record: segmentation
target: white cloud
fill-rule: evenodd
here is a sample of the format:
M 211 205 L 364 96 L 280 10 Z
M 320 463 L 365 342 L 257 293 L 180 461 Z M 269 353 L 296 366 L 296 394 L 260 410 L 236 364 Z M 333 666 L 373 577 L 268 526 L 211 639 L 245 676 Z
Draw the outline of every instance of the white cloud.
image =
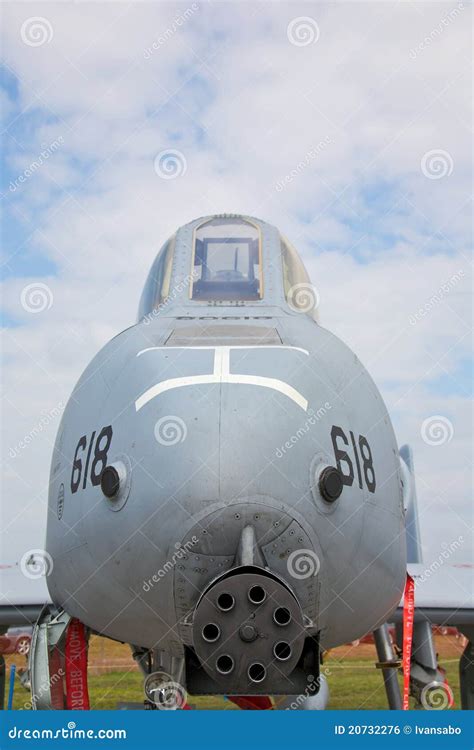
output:
M 7 470 L 4 476 L 4 496 L 15 499 L 15 506 L 4 504 L 2 512 L 7 520 L 26 505 L 34 548 L 44 514 L 44 499 L 34 500 L 47 486 L 54 423 L 13 461 L 7 451 L 35 426 L 39 415 L 67 396 L 83 368 L 102 344 L 134 320 L 140 290 L 157 248 L 180 225 L 202 214 L 227 211 L 251 213 L 276 224 L 302 252 L 322 299 L 321 322 L 345 340 L 368 367 L 393 412 L 398 438 L 414 444 L 421 506 L 447 515 L 442 502 L 455 503 L 461 517 L 470 521 L 469 481 L 466 471 L 470 434 L 467 399 L 457 388 L 454 395 L 436 390 L 436 380 L 446 371 L 456 377 L 457 366 L 468 354 L 471 321 L 468 252 L 471 217 L 468 201 L 471 183 L 469 112 L 470 9 L 467 5 L 415 60 L 409 55 L 457 3 L 217 4 L 204 4 L 147 59 L 143 53 L 191 4 L 39 3 L 3 6 L 5 62 L 19 79 L 17 108 L 5 93 L 4 119 L 11 123 L 6 159 L 12 173 L 19 174 L 44 145 L 61 136 L 65 144 L 17 192 L 4 196 L 6 206 L 30 222 L 26 248 L 55 262 L 57 275 L 40 278 L 51 286 L 55 304 L 41 315 L 26 314 L 19 302 L 22 287 L 38 279 L 12 277 L 4 283 L 5 310 L 21 324 L 4 332 L 5 438 Z M 420 424 L 429 414 L 446 414 L 454 422 L 455 435 L 450 445 L 431 449 L 420 441 Z M 153 167 L 154 156 L 164 148 L 178 148 L 187 158 L 187 174 L 176 180 L 160 180 Z M 287 24 L 297 15 L 315 16 L 321 36 L 314 45 L 299 48 L 288 43 Z M 55 29 L 53 39 L 39 48 L 23 44 L 19 29 L 28 16 L 45 16 Z M 449 152 L 455 165 L 451 176 L 431 181 L 421 173 L 420 160 L 432 148 Z M 450 294 L 415 326 L 408 318 L 460 268 L 466 274 Z M 450 523 L 456 536 L 456 514 L 441 526 L 426 518 L 425 546 L 434 555 Z M 274 186 L 326 137 L 331 140 L 281 192 Z M 6 556 L 17 554 L 7 536 Z

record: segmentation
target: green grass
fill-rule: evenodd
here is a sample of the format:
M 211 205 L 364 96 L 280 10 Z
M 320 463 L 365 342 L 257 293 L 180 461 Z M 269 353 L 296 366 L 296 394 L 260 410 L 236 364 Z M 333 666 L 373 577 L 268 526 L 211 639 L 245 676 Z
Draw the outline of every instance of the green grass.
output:
M 378 710 L 388 708 L 382 674 L 380 670 L 374 668 L 373 662 L 368 660 L 362 661 L 350 661 L 335 664 L 329 660 L 323 668 L 328 667 L 330 672 L 327 678 L 330 691 L 330 699 L 328 708 L 333 710 L 346 709 Z M 449 684 L 454 695 L 455 707 L 460 709 L 460 702 L 458 668 L 458 660 L 442 661 Z M 401 674 L 398 681 L 402 690 L 403 681 Z M 413 708 L 415 701 L 411 701 Z
M 329 709 L 387 709 L 387 704 L 381 671 L 375 669 L 372 660 L 355 660 L 339 661 L 328 659 L 323 668 L 330 670 L 327 676 L 330 692 Z M 126 701 L 139 703 L 143 702 L 143 678 L 138 671 L 117 671 L 99 675 L 89 675 L 89 692 L 92 709 L 115 709 L 118 702 Z M 230 702 L 218 697 L 204 697 L 200 698 L 189 696 L 188 701 L 192 707 L 204 709 L 236 709 Z M 455 707 L 459 708 L 458 667 L 457 659 L 443 660 L 451 688 L 454 692 Z M 14 709 L 29 708 L 30 694 L 16 681 L 14 700 Z

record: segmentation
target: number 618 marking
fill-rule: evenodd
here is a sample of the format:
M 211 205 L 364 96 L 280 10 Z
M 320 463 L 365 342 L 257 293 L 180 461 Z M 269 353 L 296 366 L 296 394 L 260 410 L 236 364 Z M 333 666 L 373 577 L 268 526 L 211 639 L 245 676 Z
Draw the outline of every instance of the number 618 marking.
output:
M 82 489 L 85 489 L 87 482 L 92 450 L 96 431 L 92 431 L 87 451 L 84 472 L 82 474 L 83 466 L 82 458 L 87 447 L 88 443 L 88 439 L 85 435 L 80 438 L 76 447 L 72 469 L 70 487 L 73 494 L 77 492 L 81 483 L 81 478 L 83 478 L 82 485 Z M 95 444 L 90 473 L 90 479 L 93 486 L 100 485 L 101 475 L 103 470 L 107 464 L 107 454 L 110 447 L 113 432 L 111 424 L 102 429 L 97 437 Z
M 358 477 L 358 485 L 362 490 L 363 484 L 363 477 L 369 492 L 374 493 L 376 486 L 376 480 L 371 449 L 367 440 L 363 435 L 359 435 L 357 443 L 353 432 L 349 431 L 350 438 Z M 331 430 L 331 436 L 336 464 L 342 476 L 343 485 L 352 486 L 354 479 L 354 466 L 353 462 L 349 456 L 349 440 L 341 427 L 334 425 Z

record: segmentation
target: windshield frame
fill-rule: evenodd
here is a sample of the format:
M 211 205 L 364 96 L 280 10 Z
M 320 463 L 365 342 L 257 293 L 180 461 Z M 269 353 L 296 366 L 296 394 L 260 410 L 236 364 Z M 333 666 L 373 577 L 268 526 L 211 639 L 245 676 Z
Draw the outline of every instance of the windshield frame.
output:
M 261 227 L 250 219 L 244 216 L 230 216 L 218 216 L 208 217 L 194 227 L 192 237 L 192 248 L 191 267 L 189 293 L 189 300 L 194 303 L 199 303 L 208 305 L 213 303 L 234 305 L 249 304 L 256 304 L 261 303 L 264 298 L 264 276 L 262 244 L 263 246 Z M 207 224 L 211 224 L 216 219 L 225 220 L 230 222 L 241 223 L 243 226 L 248 225 L 254 228 L 257 232 L 258 246 L 259 289 L 258 299 L 228 299 L 224 298 L 217 300 L 197 299 L 193 297 L 193 289 L 195 281 L 195 259 L 197 234 L 198 230 Z

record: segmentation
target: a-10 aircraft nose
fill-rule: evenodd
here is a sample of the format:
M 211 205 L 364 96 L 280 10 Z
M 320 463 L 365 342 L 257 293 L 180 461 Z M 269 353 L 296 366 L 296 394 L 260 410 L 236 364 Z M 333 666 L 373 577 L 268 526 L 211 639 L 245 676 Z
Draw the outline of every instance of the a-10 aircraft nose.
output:
M 151 662 L 162 660 L 178 682 L 184 677 L 190 693 L 301 694 L 319 673 L 319 641 L 325 649 L 353 640 L 385 620 L 399 603 L 405 576 L 405 545 L 398 450 L 385 406 L 368 374 L 350 349 L 314 321 L 318 296 L 296 251 L 275 227 L 250 217 L 228 215 L 200 218 L 177 230 L 156 257 L 142 293 L 138 323 L 115 337 L 87 368 L 67 405 L 55 445 L 50 482 L 47 549 L 54 562 L 47 584 L 54 604 L 95 631 L 151 651 Z

